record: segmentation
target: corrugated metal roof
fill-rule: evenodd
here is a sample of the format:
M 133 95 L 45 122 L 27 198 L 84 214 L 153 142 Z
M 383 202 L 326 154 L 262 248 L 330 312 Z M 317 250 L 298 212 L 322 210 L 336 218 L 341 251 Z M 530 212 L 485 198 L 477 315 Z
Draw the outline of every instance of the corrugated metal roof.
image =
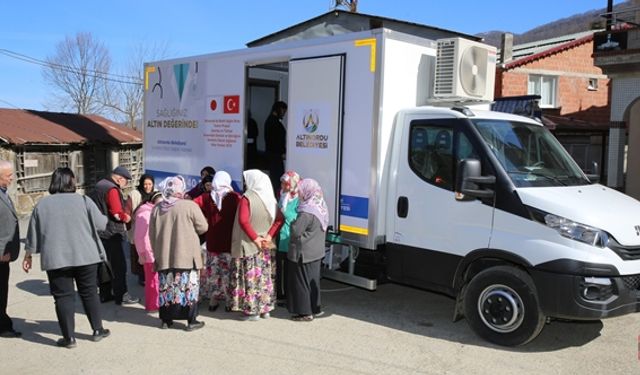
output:
M 95 143 L 111 144 L 142 143 L 142 133 L 123 126 L 98 115 L 85 115 L 28 110 L 0 108 L 0 141 L 10 144 L 72 144 Z

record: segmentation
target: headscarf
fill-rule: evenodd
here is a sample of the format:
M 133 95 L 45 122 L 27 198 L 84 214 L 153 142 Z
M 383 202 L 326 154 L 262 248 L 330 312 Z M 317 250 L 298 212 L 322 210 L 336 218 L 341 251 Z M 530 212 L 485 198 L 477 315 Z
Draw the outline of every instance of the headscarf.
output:
M 304 212 L 309 213 L 317 217 L 322 225 L 323 231 L 327 230 L 329 219 L 328 207 L 324 199 L 322 190 L 317 181 L 309 178 L 305 178 L 300 181 L 298 185 L 298 190 L 300 201 L 297 210 L 299 213 Z
M 300 176 L 296 172 L 292 171 L 287 171 L 281 176 L 280 181 L 285 184 L 285 189 L 280 189 L 279 205 L 282 212 L 284 213 L 288 204 L 291 200 L 295 199 L 297 195 L 297 187 L 300 180 Z
M 154 193 L 155 181 L 153 176 L 149 174 L 144 174 L 140 176 L 138 185 L 136 187 L 137 191 L 138 190 L 141 195 L 141 202 L 145 202 L 149 200 L 153 194 Z M 151 180 L 153 187 L 152 185 L 152 190 L 150 193 L 146 193 L 143 186 L 145 180 Z
M 160 190 L 162 193 L 164 200 L 160 204 L 161 209 L 165 212 L 169 210 L 176 202 L 183 198 L 185 190 L 186 185 L 185 181 L 183 177 L 179 175 L 171 177 L 165 178 L 159 185 Z
M 256 169 L 243 171 L 244 181 L 245 179 L 246 192 L 251 191 L 255 192 L 259 197 L 261 199 L 267 210 L 271 219 L 274 220 L 275 218 L 277 202 L 274 195 L 270 179 L 266 174 L 261 171 Z
M 212 185 L 213 185 L 213 189 L 210 194 L 212 198 L 218 209 L 218 210 L 222 210 L 222 204 L 223 200 L 227 193 L 233 191 L 231 184 L 232 180 L 230 175 L 225 171 L 219 171 L 214 174 Z

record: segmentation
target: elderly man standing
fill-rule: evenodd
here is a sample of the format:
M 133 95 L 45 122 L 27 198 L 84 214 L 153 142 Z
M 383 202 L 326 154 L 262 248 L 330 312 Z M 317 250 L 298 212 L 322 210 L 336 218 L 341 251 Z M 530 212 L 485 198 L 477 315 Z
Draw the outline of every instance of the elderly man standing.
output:
M 128 170 L 121 166 L 117 166 L 108 177 L 103 179 L 98 182 L 91 197 L 104 215 L 108 217 L 108 222 L 105 230 L 99 233 L 113 271 L 113 279 L 110 285 L 100 285 L 100 300 L 104 303 L 113 299 L 117 305 L 138 303 L 139 299 L 132 297 L 128 292 L 126 280 L 126 266 L 125 248 L 128 244 L 126 224 L 131 221 L 131 217 L 125 210 L 125 202 L 122 190 L 132 178 Z
M 12 202 L 8 195 L 7 190 L 14 178 L 14 170 L 11 163 L 4 160 L 0 160 L 0 337 L 7 338 L 21 337 L 21 333 L 13 329 L 12 321 L 7 312 L 9 280 L 10 268 L 9 263 L 17 259 L 20 247 L 19 234 L 19 227 L 17 214 Z

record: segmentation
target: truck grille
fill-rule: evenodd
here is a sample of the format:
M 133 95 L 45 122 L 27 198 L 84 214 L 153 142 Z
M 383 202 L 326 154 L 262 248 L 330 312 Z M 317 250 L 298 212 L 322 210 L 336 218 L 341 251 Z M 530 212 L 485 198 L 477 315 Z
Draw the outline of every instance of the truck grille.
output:
M 624 284 L 628 289 L 633 290 L 640 290 L 640 274 L 636 274 L 638 275 L 625 276 L 621 278 Z
M 613 239 L 609 239 L 608 247 L 610 248 L 621 258 L 626 261 L 629 260 L 636 260 L 640 259 L 640 247 L 635 247 L 623 246 L 619 244 Z

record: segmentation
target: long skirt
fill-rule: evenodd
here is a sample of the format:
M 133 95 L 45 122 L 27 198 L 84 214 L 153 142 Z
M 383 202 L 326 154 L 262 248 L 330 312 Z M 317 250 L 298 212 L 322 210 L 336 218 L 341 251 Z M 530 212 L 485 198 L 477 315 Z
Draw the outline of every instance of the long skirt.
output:
M 158 271 L 159 281 L 159 315 L 162 320 L 166 322 L 170 322 L 174 320 L 187 320 L 192 323 L 196 318 L 198 313 L 199 279 L 199 271 L 194 269 L 190 270 L 186 269 L 170 269 Z
M 268 313 L 273 309 L 273 302 L 272 298 L 274 291 L 272 279 L 270 251 L 262 251 L 255 255 L 241 258 L 233 258 L 231 273 L 231 304 L 230 309 L 233 311 L 241 311 L 247 315 L 252 315 Z
M 216 306 L 221 303 L 225 306 L 229 306 L 231 298 L 230 287 L 230 274 L 232 259 L 230 253 L 225 253 L 207 252 L 206 263 L 205 268 L 201 274 L 201 282 L 200 293 L 203 298 L 209 298 L 209 306 Z
M 287 261 L 288 272 L 287 295 L 287 303 L 288 311 L 295 315 L 311 315 L 321 313 L 320 289 L 321 269 L 321 260 L 305 263 L 304 264 L 301 259 L 297 262 Z
M 157 311 L 159 308 L 159 280 L 158 273 L 154 271 L 154 263 L 150 262 L 143 265 L 145 276 L 146 283 L 144 287 L 145 293 L 145 309 L 148 311 Z

